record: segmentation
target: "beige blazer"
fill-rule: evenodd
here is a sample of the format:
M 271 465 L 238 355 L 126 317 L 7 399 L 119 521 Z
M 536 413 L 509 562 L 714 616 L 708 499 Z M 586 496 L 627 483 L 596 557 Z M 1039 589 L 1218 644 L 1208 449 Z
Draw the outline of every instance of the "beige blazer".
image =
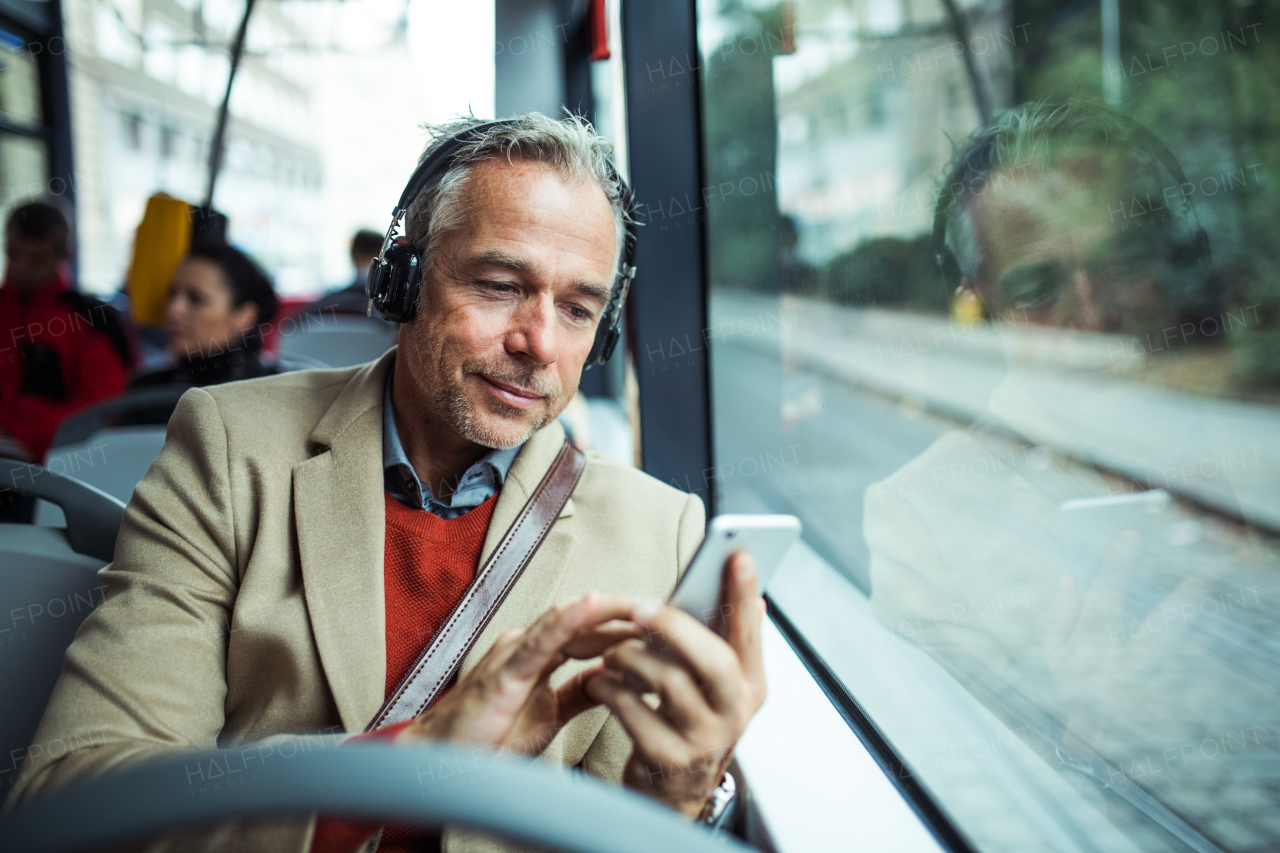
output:
M 232 746 L 288 733 L 361 732 L 384 700 L 385 660 L 383 564 L 384 512 L 382 453 L 383 387 L 394 349 L 375 362 L 349 369 L 300 372 L 188 391 L 169 423 L 166 444 L 129 502 L 112 563 L 101 572 L 106 598 L 78 632 L 36 736 L 36 744 L 78 744 L 78 750 L 46 749 L 24 766 L 10 798 L 16 802 L 65 781 L 174 751 Z M 536 556 L 462 665 L 465 674 L 505 630 L 529 625 L 550 606 L 595 590 L 665 599 L 703 537 L 705 512 L 701 500 L 593 451 L 580 483 Z M 618 781 L 631 744 L 604 708 L 597 708 L 570 721 L 543 754 L 559 766 L 579 766 L 601 777 Z M 544 474 L 563 442 L 563 429 L 555 422 L 528 439 L 501 490 L 481 557 L 486 559 Z M 305 851 L 314 825 L 313 820 L 223 827 L 159 844 L 152 849 Z M 484 840 L 448 832 L 446 851 L 490 849 Z M 564 666 L 560 681 L 588 664 Z

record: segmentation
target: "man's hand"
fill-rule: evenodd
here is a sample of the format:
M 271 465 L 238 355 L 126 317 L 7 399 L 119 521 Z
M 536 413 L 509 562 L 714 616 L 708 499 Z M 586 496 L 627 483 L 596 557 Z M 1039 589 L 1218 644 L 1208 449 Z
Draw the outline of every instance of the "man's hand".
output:
M 648 639 L 627 639 L 604 653 L 605 671 L 588 675 L 587 694 L 609 707 L 631 736 L 635 747 L 624 772 L 624 782 L 692 816 L 697 816 L 719 783 L 731 759 L 733 747 L 767 696 L 761 655 L 760 632 L 765 603 L 758 595 L 754 560 L 744 551 L 727 560 L 723 588 L 725 636 L 724 640 L 683 611 L 667 606 L 648 622 Z M 656 710 L 642 699 L 644 693 L 656 693 L 660 700 Z
M 496 747 L 523 754 L 539 754 L 572 717 L 598 704 L 583 691 L 587 679 L 603 670 L 598 666 L 580 673 L 556 690 L 549 685 L 552 673 L 569 659 L 586 660 L 597 656 L 607 647 L 643 633 L 636 623 L 646 622 L 656 611 L 656 606 L 625 597 L 592 593 L 575 602 L 553 607 L 527 629 L 509 631 L 500 636 L 488 653 L 426 712 L 399 733 L 398 740 L 421 738 L 456 740 Z

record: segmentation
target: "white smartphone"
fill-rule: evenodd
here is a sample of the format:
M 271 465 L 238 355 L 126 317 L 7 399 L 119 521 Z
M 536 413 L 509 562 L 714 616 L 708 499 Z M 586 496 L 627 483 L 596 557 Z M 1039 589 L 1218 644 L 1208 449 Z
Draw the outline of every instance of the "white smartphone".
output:
M 1069 500 L 1060 505 L 1058 513 L 1058 529 L 1060 540 L 1068 555 L 1077 581 L 1083 588 L 1092 582 L 1100 569 L 1105 552 L 1117 535 L 1125 531 L 1134 531 L 1143 537 L 1167 535 L 1168 525 L 1176 518 L 1170 511 L 1174 505 L 1173 496 L 1163 488 L 1105 497 Z
M 724 514 L 714 517 L 708 526 L 706 535 L 673 593 L 669 603 L 689 613 L 714 630 L 720 631 L 721 584 L 726 562 L 733 553 L 746 550 L 753 556 L 757 569 L 757 589 L 762 593 L 801 533 L 801 521 L 793 515 L 769 515 Z

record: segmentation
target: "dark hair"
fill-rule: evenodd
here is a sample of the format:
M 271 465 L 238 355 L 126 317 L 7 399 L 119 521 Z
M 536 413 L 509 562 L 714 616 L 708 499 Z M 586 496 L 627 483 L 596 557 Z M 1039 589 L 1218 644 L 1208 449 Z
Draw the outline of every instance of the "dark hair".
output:
M 354 236 L 351 243 L 351 254 L 356 255 L 367 255 L 376 256 L 381 250 L 384 239 L 383 235 L 369 229 L 360 229 Z
M 31 202 L 13 210 L 9 216 L 6 226 L 7 230 L 13 230 L 23 237 L 32 240 L 42 240 L 53 238 L 60 250 L 67 250 L 70 230 L 66 217 L 57 207 L 41 202 Z
M 212 263 L 219 267 L 232 291 L 232 305 L 237 308 L 247 302 L 253 302 L 258 308 L 258 324 L 269 323 L 277 313 L 279 302 L 271 280 L 258 264 L 247 255 L 230 245 L 218 243 L 207 243 L 194 245 L 188 253 L 188 259 L 201 259 Z M 252 350 L 261 346 L 261 340 L 255 329 L 245 334 L 246 343 Z

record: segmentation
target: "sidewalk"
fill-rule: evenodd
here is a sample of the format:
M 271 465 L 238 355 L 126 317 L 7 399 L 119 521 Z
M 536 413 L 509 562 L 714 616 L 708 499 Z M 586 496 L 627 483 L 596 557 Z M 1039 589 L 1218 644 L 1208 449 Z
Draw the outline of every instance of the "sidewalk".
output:
M 1030 442 L 1184 496 L 1229 515 L 1280 531 L 1280 408 L 1197 396 L 1123 379 L 1123 374 L 1145 355 L 1128 337 L 1039 329 L 983 326 L 969 331 L 940 317 L 842 306 L 789 296 L 780 313 L 778 299 L 723 291 L 712 299 L 712 324 L 739 323 L 739 319 L 782 314 L 783 323 L 752 324 L 755 334 L 737 334 L 717 343 L 747 347 L 776 357 L 780 349 L 787 364 L 879 393 L 921 402 L 928 408 L 969 422 L 984 418 Z

